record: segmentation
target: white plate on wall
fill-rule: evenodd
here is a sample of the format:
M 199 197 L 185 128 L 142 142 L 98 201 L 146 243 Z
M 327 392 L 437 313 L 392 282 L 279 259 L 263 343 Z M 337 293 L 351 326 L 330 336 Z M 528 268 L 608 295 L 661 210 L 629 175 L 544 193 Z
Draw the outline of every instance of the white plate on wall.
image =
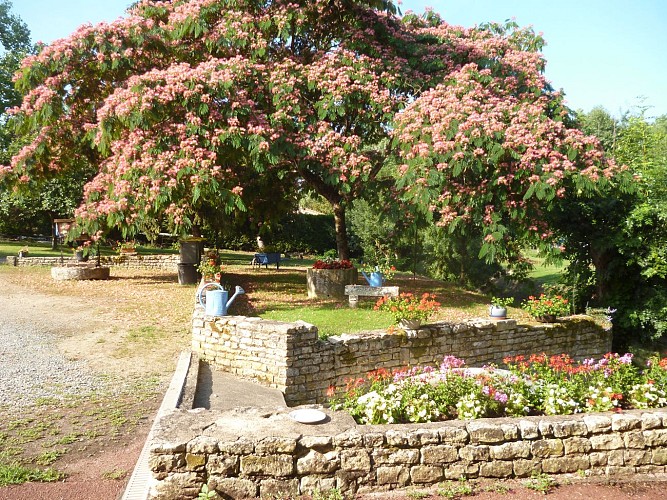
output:
M 299 409 L 289 413 L 289 417 L 296 421 L 300 423 L 309 424 L 318 423 L 323 421 L 328 417 L 325 413 L 319 410 L 311 409 Z

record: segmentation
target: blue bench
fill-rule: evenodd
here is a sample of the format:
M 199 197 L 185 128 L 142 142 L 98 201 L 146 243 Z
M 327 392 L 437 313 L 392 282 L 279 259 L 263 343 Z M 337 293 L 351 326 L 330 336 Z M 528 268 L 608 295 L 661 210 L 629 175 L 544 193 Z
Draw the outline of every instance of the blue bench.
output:
M 256 253 L 253 258 L 251 262 L 253 268 L 261 268 L 262 264 L 268 269 L 268 264 L 276 264 L 276 269 L 279 269 L 280 265 L 281 255 L 280 253 Z

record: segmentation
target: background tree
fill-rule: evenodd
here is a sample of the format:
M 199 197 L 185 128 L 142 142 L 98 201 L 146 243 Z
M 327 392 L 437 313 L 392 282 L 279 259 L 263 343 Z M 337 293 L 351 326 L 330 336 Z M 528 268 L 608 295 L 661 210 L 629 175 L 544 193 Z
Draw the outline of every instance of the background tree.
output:
M 608 152 L 620 163 L 628 165 L 625 182 L 611 183 L 593 197 L 581 194 L 563 200 L 549 215 L 549 222 L 564 243 L 564 256 L 570 262 L 564 281 L 581 312 L 588 306 L 610 307 L 617 310 L 614 317 L 616 349 L 627 348 L 628 343 L 638 339 L 654 340 L 667 332 L 667 270 L 665 264 L 667 245 L 665 237 L 667 229 L 667 190 L 667 137 L 665 133 L 664 116 L 653 121 L 645 117 L 647 108 L 640 108 L 637 114 L 627 114 L 618 122 L 603 110 L 597 109 L 579 119 L 584 131 L 608 137 L 615 136 Z

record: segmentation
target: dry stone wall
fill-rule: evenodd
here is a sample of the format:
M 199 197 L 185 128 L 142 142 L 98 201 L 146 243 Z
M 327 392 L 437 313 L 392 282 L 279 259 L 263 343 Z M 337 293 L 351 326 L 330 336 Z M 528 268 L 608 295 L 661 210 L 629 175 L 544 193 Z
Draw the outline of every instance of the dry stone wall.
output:
M 264 410 L 249 412 L 176 411 L 160 421 L 150 449 L 149 463 L 153 476 L 150 498 L 167 500 L 196 497 L 205 482 L 225 498 L 272 497 L 289 497 L 337 488 L 346 495 L 434 484 L 446 479 L 527 477 L 535 472 L 553 475 L 572 473 L 614 476 L 665 473 L 667 461 L 667 412 L 635 410 L 620 414 L 604 413 L 551 417 L 528 417 L 520 419 L 487 419 L 407 425 L 362 426 L 354 424 L 349 415 L 328 411 L 328 420 L 322 425 L 303 425 L 290 420 L 288 410 L 272 412 Z
M 178 270 L 179 255 L 119 255 L 117 256 L 106 256 L 100 258 L 100 265 L 133 269 L 164 270 L 176 273 Z M 73 263 L 77 262 L 75 258 L 68 255 L 61 257 L 17 257 L 11 256 L 6 258 L 6 263 L 15 266 L 60 266 L 64 264 Z M 92 257 L 90 261 L 96 261 Z
M 549 355 L 567 353 L 578 359 L 600 357 L 611 350 L 612 330 L 602 328 L 586 316 L 573 316 L 560 323 L 537 325 L 519 325 L 513 320 L 496 321 L 476 320 L 458 324 L 440 322 L 424 326 L 410 339 L 403 333 L 389 333 L 385 331 L 342 335 L 320 341 L 316 327 L 303 322 L 285 323 L 238 316 L 206 317 L 199 307 L 193 314 L 192 348 L 202 359 L 223 370 L 281 390 L 288 405 L 293 405 L 326 402 L 326 390 L 332 385 L 340 386 L 346 379 L 363 376 L 369 371 L 382 367 L 389 369 L 420 365 L 439 365 L 445 355 L 452 355 L 464 359 L 468 366 L 481 366 L 492 363 L 501 364 L 504 356 L 545 352 Z

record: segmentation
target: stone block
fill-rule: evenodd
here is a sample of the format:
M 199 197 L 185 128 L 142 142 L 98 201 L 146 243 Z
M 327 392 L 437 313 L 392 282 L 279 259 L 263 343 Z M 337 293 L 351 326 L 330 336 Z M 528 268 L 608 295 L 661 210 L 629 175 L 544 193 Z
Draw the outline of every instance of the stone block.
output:
M 606 466 L 608 462 L 608 454 L 604 452 L 590 452 L 589 455 L 589 459 L 592 467 L 597 467 Z
M 293 479 L 278 480 L 274 479 L 265 479 L 261 481 L 259 489 L 261 498 L 296 498 L 299 494 L 299 480 L 295 478 Z
M 588 453 L 592 447 L 590 442 L 587 438 L 581 437 L 572 437 L 563 440 L 565 455 L 582 454 Z
M 593 450 L 608 450 L 621 449 L 625 447 L 623 440 L 620 434 L 615 433 L 613 434 L 606 434 L 594 435 L 590 437 L 590 440 Z
M 233 455 L 248 455 L 254 453 L 254 443 L 250 440 L 246 438 L 241 438 L 235 441 L 228 441 L 218 442 L 218 447 L 221 452 L 226 454 Z
M 590 462 L 588 456 L 582 455 L 584 456 L 570 456 L 546 458 L 542 461 L 542 473 L 552 474 L 575 473 L 573 472 L 588 470 L 590 466 Z
M 490 455 L 491 459 L 502 460 L 511 460 L 519 458 L 528 458 L 531 453 L 531 447 L 529 442 L 519 441 L 510 442 L 494 446 L 490 446 Z
M 642 431 L 637 430 L 633 430 L 622 434 L 624 442 L 626 448 L 642 449 L 646 447 L 646 440 Z
M 388 430 L 385 435 L 388 446 L 395 446 L 399 447 L 404 446 L 408 446 L 408 437 L 407 433 L 402 431 Z
M 373 462 L 378 465 L 392 465 L 415 464 L 419 463 L 420 457 L 420 452 L 416 449 L 397 449 L 394 448 L 390 449 L 376 449 L 372 451 Z
M 554 437 L 559 438 L 566 438 L 576 436 L 583 436 L 587 435 L 588 431 L 587 426 L 583 422 L 576 420 L 570 420 L 572 421 L 554 422 L 553 425 L 553 433 Z
M 615 414 L 611 416 L 612 424 L 612 431 L 619 432 L 624 432 L 629 431 L 635 429 L 641 429 L 642 424 L 642 420 L 638 416 L 630 414 Z
M 479 463 L 475 463 L 457 462 L 459 463 L 450 464 L 446 467 L 444 471 L 446 479 L 453 480 L 457 480 L 461 478 L 474 478 L 478 477 L 479 473 Z
M 335 436 L 334 435 L 333 442 L 335 447 L 342 448 L 359 448 L 363 446 L 363 436 L 356 431 L 352 430 L 349 430 Z
M 611 418 L 606 416 L 598 415 L 587 415 L 582 418 L 590 434 L 597 434 L 610 431 L 611 429 Z
M 505 440 L 505 436 L 503 430 L 500 425 L 495 425 L 479 420 L 474 420 L 470 422 L 466 426 L 470 439 L 471 443 L 481 443 L 485 444 L 501 442 Z
M 607 453 L 607 464 L 610 466 L 621 466 L 625 465 L 624 458 L 624 450 L 617 449 L 615 450 L 609 450 Z
M 659 415 L 652 413 L 641 413 L 642 430 L 648 430 L 660 428 L 662 425 L 662 421 Z
M 282 454 L 292 453 L 295 451 L 297 442 L 295 438 L 281 437 L 276 437 L 272 436 L 261 439 L 255 446 L 255 453 L 263 455 Z
M 522 459 L 518 459 L 513 461 L 513 472 L 516 477 L 530 477 L 534 472 L 538 474 L 542 472 L 541 467 L 541 462 L 536 460 Z
M 458 451 L 454 446 L 448 445 L 432 445 L 428 446 L 424 446 L 421 451 L 422 464 L 441 464 L 455 462 L 458 458 Z
M 410 476 L 413 483 L 421 484 L 426 483 L 435 483 L 443 479 L 444 475 L 443 468 L 438 466 L 424 465 L 419 465 L 411 467 L 410 471 Z
M 519 429 L 517 425 L 513 424 L 501 424 L 500 427 L 503 432 L 504 440 L 509 441 L 517 440 L 519 437 Z
M 468 431 L 464 428 L 458 427 L 446 427 L 438 430 L 438 431 L 442 444 L 450 444 L 455 445 L 466 444 L 469 439 Z
M 251 480 L 238 478 L 214 478 L 216 483 L 215 490 L 224 498 L 252 498 L 257 497 L 258 491 L 258 485 Z
M 487 461 L 490 457 L 490 453 L 489 446 L 485 445 L 467 445 L 459 449 L 459 457 L 463 460 L 470 462 L 479 461 Z
M 420 429 L 413 432 L 408 433 L 408 445 L 412 447 L 418 447 L 423 445 L 432 444 L 437 444 L 441 441 L 438 432 L 435 430 L 430 430 Z
M 651 463 L 655 465 L 667 465 L 667 448 L 658 448 L 660 449 L 655 449 L 651 451 Z
M 651 464 L 651 452 L 647 450 L 629 449 L 631 450 L 623 450 L 624 465 L 635 466 Z
M 299 440 L 300 445 L 306 448 L 325 449 L 329 449 L 333 444 L 333 440 L 331 436 L 304 436 Z
M 176 500 L 182 498 L 195 498 L 201 488 L 202 483 L 196 472 L 186 472 L 173 474 L 168 476 L 162 480 L 151 485 L 148 498 L 158 498 L 168 500 Z
M 305 476 L 300 479 L 300 490 L 302 494 L 312 495 L 317 492 L 323 492 L 333 490 L 336 486 L 336 479 L 332 477 Z
M 168 472 L 177 471 L 185 466 L 185 459 L 184 454 L 154 455 L 150 454 L 148 459 L 150 470 L 154 472 Z
M 238 474 L 239 468 L 239 460 L 238 456 L 210 455 L 207 460 L 206 469 L 208 473 L 223 476 L 233 476 Z
M 652 430 L 648 430 L 642 431 L 643 437 L 644 435 L 645 442 L 648 447 L 654 448 L 667 446 L 667 429 L 656 429 Z
M 384 433 L 370 433 L 364 435 L 363 438 L 364 446 L 367 448 L 376 448 L 380 447 L 384 445 Z
M 266 456 L 248 455 L 241 457 L 241 472 L 246 475 L 251 476 L 256 475 L 280 477 L 289 476 L 293 474 L 295 469 L 292 455 L 270 455 Z
M 341 451 L 340 457 L 342 470 L 349 472 L 369 472 L 371 469 L 371 463 L 369 453 L 362 449 L 354 449 L 346 450 L 348 449 Z
M 511 477 L 513 474 L 513 462 L 509 461 L 505 461 L 497 460 L 498 461 L 486 462 L 480 463 L 479 477 L 487 477 L 500 478 Z
M 382 485 L 391 484 L 400 487 L 407 485 L 410 478 L 410 472 L 408 468 L 403 466 L 382 466 L 377 468 L 376 475 L 376 480 L 378 485 Z
M 629 467 L 623 466 L 612 466 L 610 465 L 605 468 L 605 474 L 609 476 L 614 476 L 635 475 L 636 471 L 635 467 L 627 466 Z
M 198 471 L 203 470 L 206 464 L 206 455 L 187 453 L 185 455 L 186 466 L 186 470 L 191 471 Z
M 536 439 L 540 436 L 539 431 L 538 425 L 534 421 L 524 420 L 520 420 L 518 424 L 521 437 L 525 440 L 530 439 Z
M 188 443 L 186 449 L 187 453 L 202 454 L 213 454 L 218 452 L 218 443 L 216 439 L 209 436 L 197 436 Z
M 322 474 L 328 474 L 333 472 L 340 467 L 338 452 L 321 453 L 315 450 L 310 450 L 307 455 L 297 460 L 297 472 L 299 475 Z
M 543 439 L 531 442 L 531 452 L 533 456 L 538 458 L 557 457 L 564 455 L 564 446 L 562 440 L 558 439 Z

